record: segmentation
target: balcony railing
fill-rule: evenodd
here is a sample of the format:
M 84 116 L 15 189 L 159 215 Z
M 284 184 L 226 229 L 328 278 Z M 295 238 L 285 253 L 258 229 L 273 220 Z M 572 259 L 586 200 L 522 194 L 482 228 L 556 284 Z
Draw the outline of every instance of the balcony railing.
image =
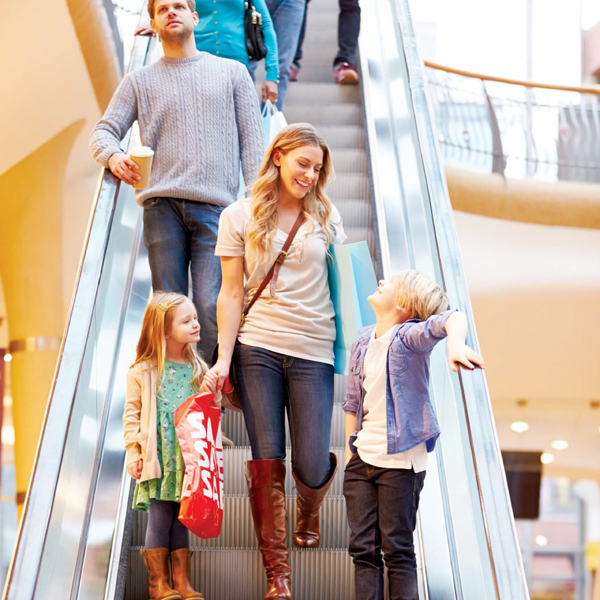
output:
M 425 62 L 429 91 L 434 109 L 440 147 L 444 161 L 451 165 L 485 173 L 497 173 L 514 178 L 529 178 L 553 182 L 560 180 L 587 182 L 600 182 L 600 86 L 581 88 L 538 84 L 476 74 Z

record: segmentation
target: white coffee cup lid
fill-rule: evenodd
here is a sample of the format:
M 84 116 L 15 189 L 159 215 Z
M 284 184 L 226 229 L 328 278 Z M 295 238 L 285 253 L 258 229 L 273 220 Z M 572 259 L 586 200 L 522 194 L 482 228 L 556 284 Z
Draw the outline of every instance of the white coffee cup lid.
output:
M 132 155 L 140 157 L 148 157 L 153 156 L 154 152 L 151 148 L 144 146 L 139 146 L 132 148 L 129 153 Z

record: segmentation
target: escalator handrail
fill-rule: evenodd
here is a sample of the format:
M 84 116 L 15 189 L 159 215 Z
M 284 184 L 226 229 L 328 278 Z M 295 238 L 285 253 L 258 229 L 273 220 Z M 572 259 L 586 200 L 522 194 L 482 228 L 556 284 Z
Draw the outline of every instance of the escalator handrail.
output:
M 92 326 L 97 293 L 101 278 L 121 182 L 107 169 L 102 172 L 92 208 L 72 300 L 49 397 L 31 478 L 13 555 L 7 576 L 3 600 L 31 600 L 35 594 L 38 572 L 42 559 L 69 429 L 81 368 Z M 152 37 L 136 37 L 127 73 L 146 64 L 152 44 Z M 145 1 L 140 14 L 145 12 Z M 127 145 L 129 134 L 124 138 Z
M 487 383 L 483 373 L 477 370 L 459 375 L 475 469 L 496 591 L 498 600 L 523 600 L 529 597 L 500 450 Z M 435 126 L 426 93 L 423 63 L 418 54 L 416 37 L 411 20 L 408 0 L 395 0 L 409 77 L 409 83 L 427 186 L 432 212 L 441 270 L 446 290 L 468 317 L 469 326 L 468 343 L 474 348 L 479 348 L 466 280 L 464 276 L 451 205 L 439 149 L 435 135 Z

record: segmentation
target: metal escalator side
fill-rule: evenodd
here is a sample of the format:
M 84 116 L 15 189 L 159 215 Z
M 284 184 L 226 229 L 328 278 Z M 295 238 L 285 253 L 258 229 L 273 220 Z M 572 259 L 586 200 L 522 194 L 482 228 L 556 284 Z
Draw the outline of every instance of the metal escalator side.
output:
M 115 536 L 115 526 L 123 523 L 117 508 L 124 470 L 120 425 L 125 395 L 125 373 L 131 361 L 150 289 L 150 277 L 141 236 L 141 211 L 134 201 L 132 188 L 121 184 L 108 170 L 102 176 L 94 204 L 70 311 L 51 391 L 31 481 L 4 593 L 4 600 L 47 600 L 83 598 L 103 598 L 108 577 L 109 555 L 119 551 L 120 531 Z M 150 38 L 136 39 L 128 71 L 146 64 L 152 43 Z M 129 134 L 124 141 L 127 148 Z
M 479 348 L 454 226 L 452 213 L 425 88 L 422 63 L 419 58 L 407 0 L 386 0 L 363 6 L 360 47 L 363 94 L 382 262 L 385 277 L 405 268 L 417 268 L 437 280 L 447 292 L 453 306 L 467 313 L 469 321 L 468 345 Z M 430 461 L 421 503 L 418 538 L 422 579 L 422 596 L 434 599 L 481 599 L 518 600 L 529 599 L 485 377 L 481 371 L 453 374 L 449 369 L 441 343 L 431 358 L 431 390 L 442 432 L 435 454 Z

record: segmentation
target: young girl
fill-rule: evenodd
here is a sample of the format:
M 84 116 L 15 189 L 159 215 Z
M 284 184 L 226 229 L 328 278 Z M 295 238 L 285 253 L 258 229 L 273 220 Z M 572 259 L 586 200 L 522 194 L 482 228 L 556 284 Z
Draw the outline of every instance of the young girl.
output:
M 285 128 L 276 136 L 266 154 L 250 199 L 236 202 L 226 208 L 221 215 L 216 254 L 221 256 L 222 283 L 217 306 L 217 316 L 220 339 L 218 360 L 211 372 L 218 376 L 220 389 L 233 361 L 237 387 L 252 448 L 252 460 L 247 461 L 246 470 L 252 513 L 268 581 L 266 600 L 291 600 L 290 571 L 286 541 L 285 457 L 286 453 L 285 417 L 287 412 L 291 436 L 293 474 L 298 492 L 296 529 L 293 538 L 295 546 L 314 547 L 319 544 L 319 509 L 336 471 L 336 457 L 329 450 L 333 406 L 334 342 L 336 333 L 327 275 L 328 246 L 334 241 L 341 244 L 345 238 L 340 215 L 323 190 L 333 173 L 328 145 L 314 128 L 307 124 L 295 124 Z M 269 283 L 249 310 L 240 329 L 241 314 L 263 282 L 276 257 L 282 260 Z M 290 233 L 300 225 L 286 253 L 281 253 Z
M 420 494 L 424 482 L 428 453 L 433 450 L 440 431 L 429 395 L 429 357 L 435 345 L 448 335 L 448 352 L 451 369 L 458 372 L 460 365 L 471 369 L 484 366 L 483 358 L 465 344 L 468 321 L 462 312 L 448 310 L 448 298 L 436 283 L 417 270 L 405 270 L 380 283 L 377 289 L 368 299 L 376 314 L 376 325 L 362 329 L 352 346 L 347 391 L 343 407 L 346 413 L 347 455 L 344 486 L 350 532 L 350 550 L 355 566 L 355 596 L 361 600 L 384 600 L 382 549 L 388 570 L 390 600 L 418 600 L 417 576 L 413 537 Z
M 127 393 L 123 420 L 128 473 L 138 481 L 134 494 L 133 509 L 149 511 L 144 554 L 149 573 L 151 600 L 200 600 L 204 596 L 192 589 L 189 580 L 190 557 L 188 531 L 178 518 L 185 466 L 174 426 L 174 411 L 192 394 L 214 388 L 215 379 L 205 376 L 208 368 L 196 352 L 195 347 L 200 338 L 200 328 L 194 304 L 185 296 L 175 293 L 156 293 L 147 307 L 137 348 L 137 356 L 127 375 Z M 171 558 L 173 589 L 169 581 L 169 553 Z

